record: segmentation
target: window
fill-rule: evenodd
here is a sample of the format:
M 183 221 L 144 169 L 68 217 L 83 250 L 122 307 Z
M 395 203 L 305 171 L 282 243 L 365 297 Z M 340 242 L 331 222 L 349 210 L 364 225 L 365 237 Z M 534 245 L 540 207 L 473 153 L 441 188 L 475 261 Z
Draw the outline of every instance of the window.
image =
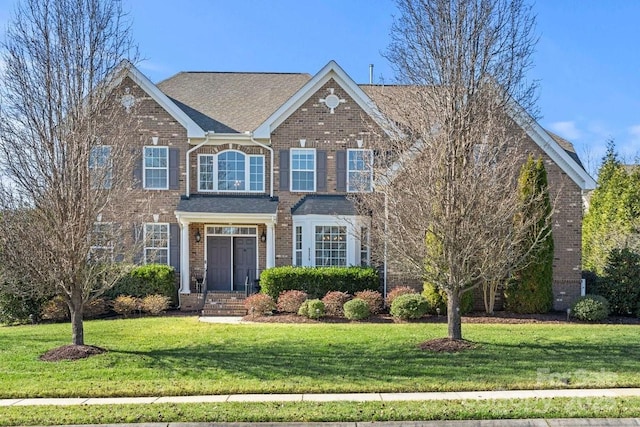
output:
M 360 149 L 350 149 L 348 152 L 348 158 L 347 191 L 352 192 L 370 192 L 372 189 L 372 161 L 373 159 L 372 150 Z
M 144 229 L 144 260 L 146 264 L 154 263 L 165 264 L 169 264 L 169 224 L 163 223 L 146 223 Z
M 315 184 L 315 149 L 291 149 L 291 191 L 310 192 L 316 191 Z
M 211 155 L 201 155 L 198 157 L 199 165 L 199 191 L 213 191 L 216 189 L 214 177 L 214 168 L 215 156 Z
M 144 160 L 143 164 L 144 168 L 143 182 L 146 189 L 168 189 L 168 147 L 163 147 L 149 146 L 144 148 Z
M 296 226 L 295 229 L 295 261 L 294 265 L 297 266 L 302 266 L 302 228 L 304 228 L 300 226 Z
M 96 146 L 91 149 L 89 157 L 89 167 L 91 186 L 94 189 L 110 189 L 112 184 L 112 171 L 111 150 L 111 146 Z
M 370 266 L 370 242 L 369 229 L 366 227 L 361 227 L 360 236 L 360 260 L 361 266 Z
M 264 192 L 264 156 L 249 156 L 250 161 L 249 180 L 250 186 L 249 191 Z
M 246 155 L 242 152 L 229 150 L 216 155 L 208 155 L 203 154 L 198 156 L 198 187 L 199 191 L 221 191 L 244 192 L 264 192 L 264 156 L 260 155 Z
M 347 266 L 347 255 L 346 226 L 315 226 L 315 266 Z
M 218 155 L 218 190 L 223 191 L 245 191 L 245 158 L 244 154 L 234 151 L 227 151 Z
M 113 232 L 114 228 L 112 223 L 96 222 L 93 226 L 91 236 L 90 259 L 97 262 L 104 261 L 113 261 L 113 250 L 114 246 L 113 241 Z

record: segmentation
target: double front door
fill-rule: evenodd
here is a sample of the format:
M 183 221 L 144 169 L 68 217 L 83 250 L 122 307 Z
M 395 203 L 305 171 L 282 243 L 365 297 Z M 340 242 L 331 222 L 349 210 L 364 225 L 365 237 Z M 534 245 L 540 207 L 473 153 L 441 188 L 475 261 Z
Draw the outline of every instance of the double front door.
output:
M 252 284 L 256 277 L 256 237 L 224 236 L 207 236 L 207 289 L 211 291 L 245 291 L 245 283 Z

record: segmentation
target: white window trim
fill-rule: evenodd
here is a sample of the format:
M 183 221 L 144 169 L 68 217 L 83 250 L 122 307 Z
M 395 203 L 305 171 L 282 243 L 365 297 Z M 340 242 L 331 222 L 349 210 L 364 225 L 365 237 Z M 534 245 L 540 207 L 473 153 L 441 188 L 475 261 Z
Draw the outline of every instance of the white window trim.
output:
M 290 151 L 290 172 L 289 170 L 290 176 L 290 192 L 303 193 L 315 193 L 317 190 L 317 154 L 315 148 L 291 148 Z M 294 152 L 301 152 L 304 151 L 308 151 L 313 152 L 313 190 L 294 190 L 293 187 L 294 184 L 293 175 L 294 170 L 293 165 L 293 156 Z M 308 169 L 297 169 L 294 171 L 299 171 L 308 172 Z
M 257 194 L 264 193 L 265 183 L 265 156 L 261 155 L 247 154 L 239 150 L 224 150 L 218 153 L 205 154 L 207 153 L 198 154 L 197 167 L 197 172 L 198 192 L 209 193 L 250 193 Z M 218 155 L 231 151 L 240 153 L 245 156 L 245 166 L 244 170 L 245 182 L 245 190 L 219 190 L 218 175 Z M 213 189 L 202 189 L 201 172 L 201 165 L 203 157 L 213 157 Z M 262 186 L 260 190 L 250 190 L 251 184 L 250 178 L 251 180 L 250 166 L 251 158 L 262 158 Z
M 143 188 L 150 190 L 169 190 L 169 146 L 144 146 L 143 151 L 143 168 L 142 172 Z M 147 148 L 159 149 L 163 149 L 166 153 L 166 167 L 146 167 L 146 157 L 145 153 Z M 148 170 L 165 170 L 166 176 L 166 187 L 147 187 L 147 180 L 146 171 Z
M 347 253 L 346 266 L 358 266 L 361 264 L 360 239 L 360 227 L 369 226 L 369 218 L 358 216 L 340 216 L 318 215 L 293 215 L 292 234 L 292 243 L 291 248 L 292 260 L 291 264 L 295 265 L 296 248 L 295 244 L 296 240 L 296 227 L 302 226 L 302 262 L 301 266 L 315 266 L 315 226 L 342 226 L 346 227 L 347 235 Z
M 169 223 L 157 223 L 153 222 L 151 223 L 144 223 L 143 234 L 143 238 L 144 246 L 143 255 L 144 265 L 148 264 L 147 259 L 147 250 L 150 249 L 155 250 L 162 249 L 166 249 L 167 253 L 167 259 L 166 264 L 171 266 L 170 253 L 170 249 L 171 245 L 170 238 L 171 232 Z M 147 246 L 147 225 L 161 226 L 165 226 L 167 235 L 166 243 L 166 247 Z
M 369 149 L 347 149 L 347 171 L 346 184 L 347 192 L 352 193 L 372 192 L 373 176 L 373 150 Z M 350 161 L 349 157 L 351 152 L 368 152 L 370 160 L 369 169 L 369 184 L 368 189 L 364 190 L 358 189 L 350 189 L 350 178 L 351 172 L 363 172 L 358 170 L 353 170 L 349 169 Z

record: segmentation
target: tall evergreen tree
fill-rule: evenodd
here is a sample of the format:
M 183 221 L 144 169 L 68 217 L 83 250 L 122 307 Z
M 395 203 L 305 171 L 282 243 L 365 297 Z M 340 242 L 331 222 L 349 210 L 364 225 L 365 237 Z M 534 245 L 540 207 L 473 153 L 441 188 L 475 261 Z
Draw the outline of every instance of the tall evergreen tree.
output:
M 640 210 L 640 168 L 626 166 L 622 164 L 616 151 L 614 142 L 610 141 L 598 174 L 597 186 L 590 198 L 588 210 L 584 218 L 582 240 L 583 268 L 600 275 L 604 274 L 604 269 L 609 253 L 614 249 L 620 249 L 627 248 L 635 250 L 640 249 L 640 243 L 638 238 Z
M 536 222 L 525 222 L 530 228 L 529 232 L 530 240 L 527 245 L 532 248 L 527 261 L 522 268 L 516 271 L 509 283 L 505 292 L 506 308 L 511 311 L 522 313 L 546 313 L 553 307 L 553 291 L 552 293 L 554 244 L 550 220 L 552 211 L 547 184 L 547 173 L 541 158 L 536 160 L 530 155 L 527 161 L 522 167 L 518 182 L 518 189 L 523 209 L 516 221 L 516 225 L 528 217 L 536 217 L 540 219 Z

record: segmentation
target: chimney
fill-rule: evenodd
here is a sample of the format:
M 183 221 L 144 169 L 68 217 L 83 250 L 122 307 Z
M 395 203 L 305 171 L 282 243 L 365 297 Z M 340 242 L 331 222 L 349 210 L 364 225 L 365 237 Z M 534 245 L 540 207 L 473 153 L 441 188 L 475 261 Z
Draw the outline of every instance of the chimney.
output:
M 369 84 L 372 85 L 373 83 L 373 74 L 374 64 L 369 64 Z

